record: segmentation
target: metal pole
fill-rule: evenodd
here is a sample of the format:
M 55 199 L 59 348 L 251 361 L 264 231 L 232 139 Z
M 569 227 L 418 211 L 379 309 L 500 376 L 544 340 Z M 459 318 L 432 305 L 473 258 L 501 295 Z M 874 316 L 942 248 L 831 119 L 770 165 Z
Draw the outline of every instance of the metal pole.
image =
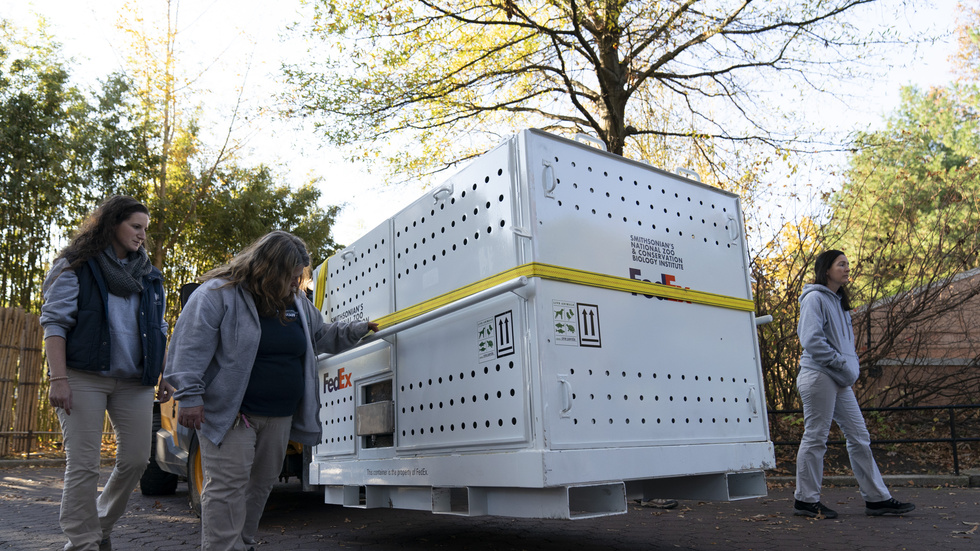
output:
M 948 409 L 950 429 L 954 471 L 954 475 L 959 476 L 959 468 L 957 444 L 957 438 L 955 426 L 954 408 L 950 407 Z

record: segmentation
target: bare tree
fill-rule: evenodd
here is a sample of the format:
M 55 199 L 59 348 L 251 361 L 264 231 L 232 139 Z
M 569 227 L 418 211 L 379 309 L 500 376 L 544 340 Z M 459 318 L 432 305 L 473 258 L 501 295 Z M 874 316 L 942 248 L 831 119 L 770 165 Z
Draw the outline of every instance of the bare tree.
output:
M 773 315 L 773 321 L 760 327 L 758 332 L 761 361 L 766 388 L 767 405 L 769 409 L 791 409 L 799 406 L 795 383 L 801 350 L 797 332 L 797 322 L 799 318 L 799 297 L 804 284 L 812 282 L 812 265 L 818 251 L 819 226 L 810 219 L 805 219 L 799 224 L 789 224 L 763 248 L 764 253 L 755 257 L 751 265 L 757 316 Z
M 708 2 L 696 0 L 642 1 L 559 0 L 519 2 L 515 0 L 387 2 L 368 0 L 318 0 L 307 33 L 322 42 L 311 47 L 309 59 L 289 64 L 291 115 L 314 116 L 331 142 L 344 145 L 356 143 L 359 156 L 383 155 L 397 168 L 414 173 L 464 158 L 486 146 L 468 135 L 475 129 L 488 133 L 533 125 L 557 132 L 589 132 L 599 137 L 610 152 L 622 154 L 631 148 L 631 140 L 651 135 L 680 142 L 703 137 L 734 144 L 753 142 L 784 146 L 791 137 L 778 132 L 763 99 L 776 78 L 786 78 L 800 86 L 821 90 L 856 66 L 849 62 L 868 55 L 871 48 L 889 41 L 878 36 L 860 35 L 851 21 L 866 17 L 873 0 Z M 654 100 L 666 123 L 648 127 L 637 114 L 648 106 Z M 412 144 L 411 152 L 392 148 L 389 141 L 401 138 Z M 636 99 L 645 91 L 645 102 Z

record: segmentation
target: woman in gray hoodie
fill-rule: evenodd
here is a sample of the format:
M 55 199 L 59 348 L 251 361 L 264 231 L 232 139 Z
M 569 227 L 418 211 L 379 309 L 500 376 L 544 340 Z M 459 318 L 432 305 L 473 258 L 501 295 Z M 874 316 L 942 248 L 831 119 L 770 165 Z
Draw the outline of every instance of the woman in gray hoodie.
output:
M 205 479 L 202 495 L 202 549 L 209 551 L 242 551 L 254 547 L 257 528 L 268 496 L 279 474 L 289 439 L 307 446 L 320 443 L 321 433 L 316 377 L 317 353 L 337 353 L 351 347 L 378 325 L 373 322 L 329 323 L 300 290 L 308 279 L 310 258 L 303 240 L 287 232 L 275 231 L 263 236 L 224 265 L 203 275 L 204 282 L 190 297 L 175 327 L 168 356 L 166 377 L 177 390 L 173 395 L 179 402 L 178 423 L 197 430 Z
M 852 388 L 859 375 L 859 361 L 855 350 L 848 292 L 845 286 L 849 277 L 849 262 L 842 251 L 829 250 L 820 254 L 815 261 L 815 279 L 813 284 L 806 285 L 801 293 L 798 335 L 803 349 L 797 383 L 804 410 L 804 432 L 798 452 L 794 515 L 822 518 L 835 518 L 837 513 L 820 502 L 824 457 L 831 422 L 835 420 L 846 438 L 848 455 L 862 495 L 866 502 L 866 514 L 872 516 L 905 514 L 916 508 L 913 504 L 899 502 L 893 498 L 884 483 L 870 449 L 870 436 Z
M 129 196 L 111 196 L 89 216 L 56 259 L 42 287 L 44 299 L 40 321 L 44 329 L 44 342 L 50 377 L 49 402 L 55 407 L 62 428 L 66 461 L 59 523 L 67 540 L 64 551 L 111 551 L 112 528 L 126 509 L 129 498 L 147 465 L 147 450 L 151 444 L 154 391 L 163 366 L 168 328 L 164 319 L 165 301 L 162 273 L 150 263 L 145 246 L 150 219 L 148 207 Z M 103 424 L 108 413 L 117 441 L 114 468 L 100 493 L 99 487 Z M 156 396 L 162 401 L 169 400 L 171 387 L 161 382 Z

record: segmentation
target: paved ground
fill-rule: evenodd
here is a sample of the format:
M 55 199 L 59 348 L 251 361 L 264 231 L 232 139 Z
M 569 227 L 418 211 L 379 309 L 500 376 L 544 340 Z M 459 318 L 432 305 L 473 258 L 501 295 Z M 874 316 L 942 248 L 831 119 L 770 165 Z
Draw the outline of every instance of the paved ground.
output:
M 628 514 L 580 521 L 531 520 L 481 517 L 463 518 L 414 511 L 346 509 L 322 504 L 322 496 L 300 493 L 297 486 L 285 485 L 274 492 L 261 525 L 259 551 L 330 549 L 396 550 L 545 550 L 549 551 L 650 550 L 784 550 L 807 549 L 888 551 L 904 549 L 971 550 L 980 549 L 980 488 L 946 487 L 892 488 L 897 497 L 917 503 L 917 511 L 904 517 L 866 517 L 856 487 L 828 487 L 823 501 L 841 513 L 837 520 L 813 520 L 792 516 L 792 489 L 786 485 L 774 486 L 766 498 L 729 503 L 682 501 L 679 508 L 667 511 L 631 506 Z M 0 550 L 59 549 L 63 543 L 57 524 L 62 467 L 18 467 L 0 469 Z M 112 538 L 115 551 L 134 549 L 185 550 L 199 547 L 199 522 L 186 504 L 186 485 L 181 484 L 176 495 L 149 499 L 136 491 Z

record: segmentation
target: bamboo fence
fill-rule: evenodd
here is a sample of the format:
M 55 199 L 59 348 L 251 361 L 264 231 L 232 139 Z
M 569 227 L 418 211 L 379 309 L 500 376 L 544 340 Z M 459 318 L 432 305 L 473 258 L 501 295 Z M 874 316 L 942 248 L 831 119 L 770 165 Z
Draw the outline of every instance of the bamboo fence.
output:
M 6 432 L 12 428 L 13 422 L 13 408 L 15 391 L 17 368 L 20 353 L 19 344 L 19 336 L 23 332 L 20 326 L 24 316 L 15 315 L 18 311 L 11 309 L 0 309 L 0 431 Z M 9 436 L 0 433 L 0 448 L 5 456 L 9 448 Z
M 38 317 L 19 308 L 0 308 L 0 455 L 29 454 L 33 451 L 39 419 L 43 362 L 42 351 L 43 333 Z
M 42 441 L 48 441 L 47 451 L 59 448 L 62 440 L 61 429 L 55 409 L 51 407 L 48 398 L 49 383 L 44 375 L 43 332 L 37 315 L 31 314 L 19 308 L 0 308 L 0 457 L 17 456 L 28 456 L 40 450 Z M 104 451 L 112 449 L 116 438 L 107 414 L 103 427 L 103 437 Z

